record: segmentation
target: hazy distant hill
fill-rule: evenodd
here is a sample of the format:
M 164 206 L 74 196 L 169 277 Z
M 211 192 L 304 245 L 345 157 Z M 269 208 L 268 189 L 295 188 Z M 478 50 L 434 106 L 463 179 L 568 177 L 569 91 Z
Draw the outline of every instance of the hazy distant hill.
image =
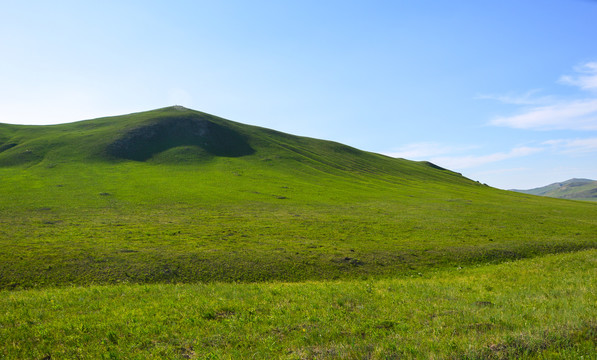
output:
M 535 195 L 552 197 L 557 198 L 587 200 L 597 201 L 597 181 L 588 179 L 579 179 L 575 178 L 562 182 L 554 183 L 546 186 L 527 190 L 511 190 L 518 192 Z

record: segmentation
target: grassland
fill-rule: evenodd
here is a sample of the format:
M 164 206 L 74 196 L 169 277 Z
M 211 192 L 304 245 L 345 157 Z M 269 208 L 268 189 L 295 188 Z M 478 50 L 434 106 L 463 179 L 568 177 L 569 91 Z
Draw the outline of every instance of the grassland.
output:
M 589 250 L 576 253 L 553 255 L 493 265 L 446 269 L 406 278 L 297 283 L 136 285 L 131 284 L 0 292 L 0 340 L 4 345 L 0 351 L 0 357 L 38 359 L 49 356 L 53 359 L 182 359 L 186 358 L 215 359 L 333 359 L 394 359 L 408 358 L 465 359 L 547 358 L 594 359 L 597 334 L 597 310 L 595 293 L 597 284 L 597 250 Z
M 475 358 L 561 354 L 595 356 L 588 348 L 595 345 L 595 250 L 597 246 L 597 204 L 532 196 L 494 189 L 432 164 L 385 157 L 331 142 L 294 136 L 229 121 L 187 109 L 167 108 L 154 111 L 53 126 L 21 126 L 0 124 L 0 313 L 1 355 L 7 358 L 142 358 L 347 358 L 436 357 Z

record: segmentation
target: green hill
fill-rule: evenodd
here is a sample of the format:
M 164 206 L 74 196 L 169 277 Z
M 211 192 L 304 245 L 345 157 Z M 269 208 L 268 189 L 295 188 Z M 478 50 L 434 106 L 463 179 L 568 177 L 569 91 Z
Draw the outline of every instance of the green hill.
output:
M 427 162 L 416 163 L 409 161 L 392 159 L 384 156 L 365 152 L 337 143 L 290 135 L 275 131 L 241 124 L 181 107 L 171 107 L 162 109 L 129 115 L 84 121 L 68 124 L 45 126 L 28 126 L 0 124 L 0 167 L 23 165 L 27 167 L 37 165 L 52 166 L 62 163 L 79 162 L 83 164 L 96 163 L 117 164 L 127 160 L 166 165 L 196 164 L 225 159 L 246 157 L 242 163 L 258 160 L 267 162 L 274 160 L 276 167 L 282 164 L 281 172 L 285 172 L 288 165 L 306 165 L 306 167 L 334 173 L 341 171 L 382 175 L 400 175 L 414 179 L 440 176 L 444 180 L 462 182 L 467 180 Z M 259 167 L 263 164 L 250 163 L 252 168 Z M 271 164 L 266 164 L 266 168 L 272 168 Z M 429 169 L 441 170 L 435 172 Z
M 491 188 L 429 163 L 396 159 L 352 148 L 338 143 L 297 136 L 246 125 L 180 107 L 171 107 L 152 111 L 51 126 L 0 125 L 0 223 L 0 288 L 20 288 L 75 284 L 238 281 L 246 282 L 275 280 L 294 281 L 411 275 L 432 269 L 497 262 L 545 254 L 597 247 L 597 205 L 536 197 Z
M 597 327 L 595 301 L 595 259 L 597 244 L 597 203 L 540 197 L 491 188 L 426 162 L 390 158 L 329 141 L 300 137 L 238 123 L 180 107 L 171 107 L 153 111 L 52 126 L 0 125 L 0 359 L 92 358 L 129 359 L 269 359 L 408 358 L 485 359 L 594 358 Z
M 566 199 L 589 200 L 597 201 L 597 181 L 588 179 L 575 179 L 577 178 L 561 182 L 555 183 L 542 187 L 526 190 L 511 190 L 517 192 L 535 195 L 543 196 Z

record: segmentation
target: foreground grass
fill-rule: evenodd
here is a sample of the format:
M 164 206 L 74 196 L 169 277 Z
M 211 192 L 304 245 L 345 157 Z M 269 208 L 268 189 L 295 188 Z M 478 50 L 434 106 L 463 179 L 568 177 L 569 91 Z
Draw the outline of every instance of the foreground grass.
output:
M 554 255 L 499 264 L 438 271 L 406 278 L 296 283 L 140 285 L 130 284 L 0 292 L 0 357 L 8 359 L 40 359 L 49 355 L 53 359 L 181 359 L 276 358 L 299 359 L 364 358 L 462 358 L 466 359 L 547 358 L 593 359 L 597 357 L 597 249 Z

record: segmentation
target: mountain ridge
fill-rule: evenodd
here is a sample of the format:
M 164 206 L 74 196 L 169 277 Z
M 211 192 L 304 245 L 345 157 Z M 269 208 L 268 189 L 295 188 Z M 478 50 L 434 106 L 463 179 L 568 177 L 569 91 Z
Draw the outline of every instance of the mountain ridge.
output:
M 511 191 L 528 194 L 542 196 L 565 199 L 588 200 L 597 201 L 597 181 L 595 180 L 580 178 L 573 178 L 568 180 L 554 183 L 541 187 L 526 190 L 512 189 Z

